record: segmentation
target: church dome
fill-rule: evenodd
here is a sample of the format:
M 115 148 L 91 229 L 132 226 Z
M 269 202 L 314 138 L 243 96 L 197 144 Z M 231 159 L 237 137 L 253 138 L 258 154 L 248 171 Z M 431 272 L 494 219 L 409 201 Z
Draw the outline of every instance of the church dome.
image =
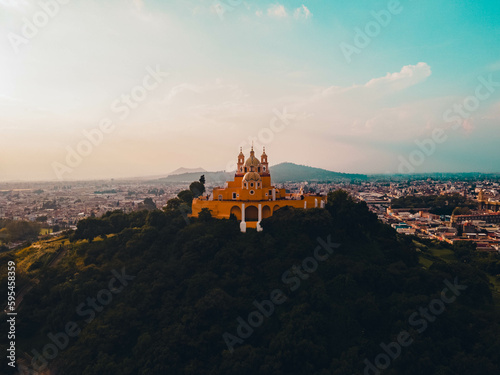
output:
M 256 168 L 260 166 L 260 162 L 255 156 L 251 156 L 246 160 L 245 165 L 248 168 L 252 167 Z
M 243 182 L 249 181 L 250 182 L 256 181 L 257 182 L 261 181 L 261 177 L 260 177 L 259 173 L 255 172 L 248 172 L 244 175 L 243 180 Z
M 255 157 L 255 153 L 252 146 L 252 148 L 250 153 L 250 157 L 246 160 L 245 165 L 246 169 L 247 167 L 249 171 L 257 171 L 257 168 L 261 165 L 259 160 Z

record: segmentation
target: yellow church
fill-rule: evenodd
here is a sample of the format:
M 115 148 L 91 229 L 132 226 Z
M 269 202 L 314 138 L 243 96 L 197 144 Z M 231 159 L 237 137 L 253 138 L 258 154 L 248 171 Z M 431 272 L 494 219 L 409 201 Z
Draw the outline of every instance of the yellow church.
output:
M 256 157 L 252 146 L 249 156 L 246 160 L 241 148 L 238 156 L 237 167 L 233 181 L 227 181 L 224 186 L 214 188 L 212 194 L 193 199 L 191 216 L 197 217 L 203 208 L 208 208 L 211 212 L 212 216 L 216 218 L 229 218 L 232 213 L 240 223 L 240 230 L 245 233 L 247 228 L 253 228 L 259 231 L 263 230 L 260 224 L 262 219 L 269 217 L 281 207 L 290 206 L 297 208 L 304 208 L 325 207 L 326 196 L 310 194 L 304 194 L 302 190 L 295 194 L 286 193 L 286 189 L 278 189 L 272 185 L 267 156 L 264 148 L 260 160 Z

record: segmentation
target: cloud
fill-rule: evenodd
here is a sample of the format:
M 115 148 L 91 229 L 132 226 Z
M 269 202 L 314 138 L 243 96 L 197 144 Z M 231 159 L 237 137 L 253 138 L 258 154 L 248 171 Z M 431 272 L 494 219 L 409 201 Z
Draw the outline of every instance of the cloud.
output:
M 422 101 L 417 101 L 413 99 L 410 92 L 408 97 L 403 90 L 424 81 L 431 73 L 430 66 L 423 62 L 415 65 L 407 65 L 402 67 L 400 71 L 392 73 L 388 73 L 384 76 L 371 79 L 363 83 L 346 86 L 313 87 L 308 96 L 296 99 L 294 109 L 314 113 L 314 129 L 320 134 L 334 136 L 344 136 L 348 140 L 358 137 L 372 141 L 397 142 L 420 136 L 434 127 L 442 125 L 442 114 L 447 102 L 446 98 L 434 98 Z
M 421 62 L 416 65 L 409 65 L 403 66 L 400 72 L 388 73 L 385 76 L 371 79 L 366 84 L 357 84 L 345 87 L 339 86 L 320 87 L 316 89 L 315 93 L 312 97 L 311 101 L 320 100 L 325 97 L 338 96 L 342 96 L 343 100 L 345 98 L 362 100 L 367 97 L 371 97 L 375 96 L 381 98 L 384 94 L 402 90 L 417 84 L 423 81 L 431 75 L 431 69 L 429 65 L 423 62 Z
M 187 83 L 183 83 L 173 87 L 167 95 L 165 99 L 169 105 L 173 100 L 173 99 L 179 95 L 180 94 L 186 91 L 191 92 L 198 94 L 199 94 L 208 90 L 207 89 L 201 86 L 193 84 Z
M 271 18 L 288 18 L 291 14 L 295 20 L 306 20 L 312 17 L 311 11 L 304 5 L 302 5 L 294 10 L 295 11 L 289 13 L 284 5 L 278 3 L 272 4 L 268 7 L 267 12 L 267 16 Z M 262 10 L 258 9 L 255 13 L 256 16 L 260 18 L 265 14 Z
M 383 77 L 373 79 L 366 83 L 364 87 L 371 88 L 387 87 L 395 91 L 409 87 L 421 82 L 431 75 L 431 69 L 429 65 L 423 62 L 420 62 L 416 65 L 407 65 L 402 68 L 400 72 L 388 73 Z
M 284 18 L 288 16 L 288 14 L 284 6 L 280 4 L 272 4 L 267 10 L 267 12 L 268 16 L 276 18 Z
M 295 9 L 293 17 L 298 20 L 301 19 L 309 19 L 312 15 L 312 14 L 308 8 L 304 5 L 302 5 L 302 6 L 296 9 Z

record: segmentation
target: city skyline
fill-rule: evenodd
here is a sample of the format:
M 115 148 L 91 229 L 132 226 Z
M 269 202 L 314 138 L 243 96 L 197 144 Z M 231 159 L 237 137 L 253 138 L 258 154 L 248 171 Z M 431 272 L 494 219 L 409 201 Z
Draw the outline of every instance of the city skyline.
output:
M 500 158 L 498 118 L 500 114 L 500 56 L 497 45 L 500 29 L 498 2 L 362 1 L 355 4 L 313 1 L 263 2 L 182 0 L 167 3 L 143 0 L 96 2 L 46 0 L 41 2 L 0 0 L 0 143 L 0 181 L 21 180 L 70 180 L 135 177 L 167 174 L 180 167 L 191 168 L 201 167 L 209 171 L 230 170 L 241 145 L 247 155 L 252 139 L 257 149 L 264 146 L 271 151 L 270 165 L 289 162 L 348 173 L 500 172 L 498 165 Z

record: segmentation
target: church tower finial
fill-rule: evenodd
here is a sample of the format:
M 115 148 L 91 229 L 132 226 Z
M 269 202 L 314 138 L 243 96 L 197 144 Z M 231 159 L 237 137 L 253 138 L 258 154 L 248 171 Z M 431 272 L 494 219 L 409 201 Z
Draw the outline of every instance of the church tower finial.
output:
M 261 156 L 261 160 L 262 170 L 263 173 L 268 174 L 269 172 L 268 162 L 267 155 L 265 151 L 265 146 L 263 146 L 263 152 Z

